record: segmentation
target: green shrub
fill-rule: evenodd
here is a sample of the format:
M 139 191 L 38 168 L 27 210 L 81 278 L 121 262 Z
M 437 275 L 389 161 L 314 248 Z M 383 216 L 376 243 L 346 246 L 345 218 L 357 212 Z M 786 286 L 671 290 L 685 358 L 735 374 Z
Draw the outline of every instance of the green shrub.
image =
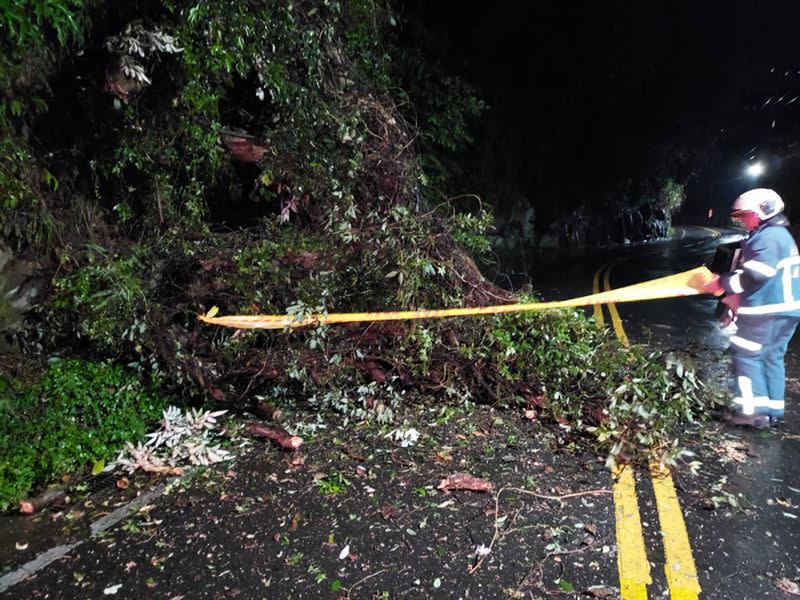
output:
M 164 398 L 150 394 L 140 380 L 116 365 L 75 360 L 64 360 L 51 363 L 37 384 L 26 386 L 15 380 L 0 380 L 0 510 L 5 510 L 36 486 L 47 483 L 101 460 L 108 461 L 113 459 L 126 442 L 134 442 L 143 437 L 148 424 L 157 419 L 166 404 Z
M 123 258 L 112 257 L 102 247 L 90 247 L 87 252 L 88 264 L 65 276 L 55 278 L 56 297 L 55 308 L 67 315 L 74 324 L 79 334 L 106 350 L 119 350 L 125 340 L 132 342 L 137 334 L 142 334 L 145 326 L 141 317 L 146 309 L 146 301 L 139 272 L 142 264 L 136 254 Z

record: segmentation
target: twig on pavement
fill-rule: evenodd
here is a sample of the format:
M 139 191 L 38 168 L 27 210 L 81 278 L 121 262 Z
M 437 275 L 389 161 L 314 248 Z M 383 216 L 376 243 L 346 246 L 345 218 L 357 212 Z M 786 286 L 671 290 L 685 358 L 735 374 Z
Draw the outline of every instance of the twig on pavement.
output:
M 610 494 L 613 492 L 606 488 L 594 490 L 590 490 L 561 495 L 546 495 L 515 487 L 503 487 L 498 490 L 495 496 L 495 510 L 494 533 L 493 537 L 488 547 L 489 552 L 479 558 L 475 565 L 469 568 L 468 572 L 472 574 L 478 570 L 484 560 L 492 551 L 494 545 L 500 536 L 499 517 L 499 503 L 501 494 L 505 491 L 514 491 L 521 494 L 532 496 L 539 499 L 564 501 L 562 500 L 584 496 L 593 496 L 606 494 Z
M 355 583 L 346 590 L 346 594 L 345 598 L 349 599 L 353 589 L 370 579 L 388 570 L 386 569 L 382 569 L 365 577 Z

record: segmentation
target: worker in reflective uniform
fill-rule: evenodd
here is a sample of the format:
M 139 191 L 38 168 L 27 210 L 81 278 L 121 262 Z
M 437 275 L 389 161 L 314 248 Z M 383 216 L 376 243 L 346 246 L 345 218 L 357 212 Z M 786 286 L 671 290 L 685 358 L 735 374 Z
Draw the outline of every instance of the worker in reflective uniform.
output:
M 800 320 L 800 257 L 796 243 L 787 229 L 788 221 L 783 213 L 784 203 L 778 194 L 770 189 L 759 188 L 743 193 L 733 204 L 731 217 L 740 222 L 749 235 L 742 243 L 739 259 L 733 271 L 717 276 L 703 290 L 717 295 L 728 294 L 724 300 L 736 315 L 737 333 L 730 338 L 736 389 L 733 408 L 728 420 L 736 424 L 764 427 L 783 419 L 785 398 L 785 372 L 784 357 L 790 340 Z

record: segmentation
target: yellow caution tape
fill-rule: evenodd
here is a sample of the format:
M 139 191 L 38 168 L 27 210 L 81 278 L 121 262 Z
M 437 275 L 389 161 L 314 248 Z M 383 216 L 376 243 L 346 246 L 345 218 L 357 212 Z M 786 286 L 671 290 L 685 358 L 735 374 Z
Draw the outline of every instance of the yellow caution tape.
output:
M 699 267 L 688 271 L 613 290 L 562 301 L 511 304 L 480 307 L 444 309 L 355 313 L 337 313 L 313 315 L 241 315 L 216 317 L 216 306 L 204 315 L 198 315 L 199 320 L 209 324 L 240 329 L 274 329 L 295 328 L 342 323 L 349 323 L 406 320 L 513 313 L 592 305 L 629 302 L 688 296 L 700 294 L 703 287 L 714 275 L 705 267 Z

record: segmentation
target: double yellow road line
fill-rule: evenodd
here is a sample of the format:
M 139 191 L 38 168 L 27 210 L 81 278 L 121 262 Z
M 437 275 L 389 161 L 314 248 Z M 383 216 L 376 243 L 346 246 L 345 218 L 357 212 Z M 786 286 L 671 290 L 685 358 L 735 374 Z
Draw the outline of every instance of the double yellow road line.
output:
M 611 270 L 622 260 L 621 258 L 607 264 L 602 267 L 595 273 L 593 281 L 593 293 L 600 293 L 600 278 L 603 271 L 603 291 L 611 290 L 610 279 Z M 624 330 L 620 316 L 615 303 L 610 303 L 606 305 L 610 315 L 614 331 L 621 343 L 627 347 L 630 343 Z M 598 324 L 601 328 L 605 326 L 602 305 L 597 304 L 593 306 L 594 310 L 594 315 Z
M 614 471 L 613 496 L 615 505 L 616 531 L 618 551 L 617 559 L 620 584 L 620 595 L 623 600 L 648 600 L 647 587 L 652 581 L 639 511 L 635 476 L 632 468 L 622 467 Z M 673 481 L 669 470 L 660 465 L 651 465 L 650 478 L 652 482 L 663 542 L 665 561 L 665 573 L 672 600 L 697 600 L 701 591 L 687 531 Z M 601 277 L 604 291 L 611 291 L 610 274 L 615 266 L 624 259 L 620 258 L 599 268 L 593 277 L 593 293 L 600 293 Z M 626 346 L 630 345 L 615 303 L 606 304 L 613 329 L 621 343 Z M 594 305 L 594 314 L 599 327 L 605 327 L 605 321 L 601 305 Z

